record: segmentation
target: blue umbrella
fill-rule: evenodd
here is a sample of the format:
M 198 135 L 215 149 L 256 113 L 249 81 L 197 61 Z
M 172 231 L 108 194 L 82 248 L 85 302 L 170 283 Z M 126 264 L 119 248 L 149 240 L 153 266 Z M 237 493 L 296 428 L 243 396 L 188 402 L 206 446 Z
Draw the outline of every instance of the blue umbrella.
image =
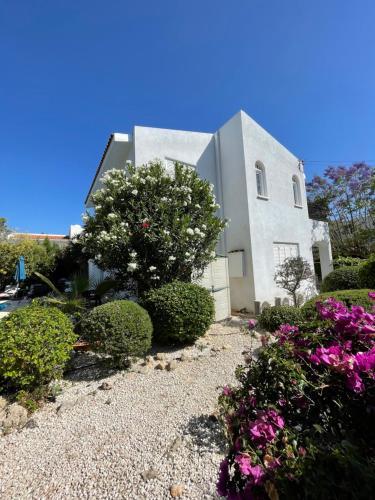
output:
M 25 268 L 24 257 L 22 256 L 20 256 L 17 263 L 15 277 L 16 282 L 19 283 L 24 280 L 26 279 L 26 273 Z

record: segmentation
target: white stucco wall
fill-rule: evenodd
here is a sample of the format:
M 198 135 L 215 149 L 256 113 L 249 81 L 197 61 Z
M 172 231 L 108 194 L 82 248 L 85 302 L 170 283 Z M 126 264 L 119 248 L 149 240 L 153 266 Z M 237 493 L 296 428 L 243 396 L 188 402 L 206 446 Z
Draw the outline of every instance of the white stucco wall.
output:
M 274 281 L 275 268 L 273 249 L 273 243 L 298 244 L 299 254 L 313 266 L 312 245 L 318 243 L 323 255 L 322 270 L 325 274 L 331 270 L 332 260 L 327 228 L 313 223 L 308 216 L 304 177 L 297 158 L 245 113 L 241 110 L 214 134 L 135 126 L 132 135 L 114 134 L 103 160 L 100 174 L 94 185 L 94 191 L 100 184 L 99 178 L 108 168 L 123 168 L 128 159 L 138 166 L 155 159 L 178 161 L 195 166 L 200 176 L 214 184 L 218 202 L 221 206 L 220 215 L 231 220 L 218 246 L 218 253 L 223 255 L 243 249 L 244 277 L 230 278 L 230 287 L 232 307 L 237 310 L 245 308 L 254 313 L 256 302 L 274 304 L 276 298 L 286 299 L 287 293 L 277 288 Z M 261 199 L 257 196 L 255 164 L 258 160 L 265 166 L 268 199 Z M 301 192 L 302 206 L 295 208 L 292 181 L 293 175 L 298 178 Z M 315 285 L 311 284 L 305 291 L 307 297 L 315 292 Z

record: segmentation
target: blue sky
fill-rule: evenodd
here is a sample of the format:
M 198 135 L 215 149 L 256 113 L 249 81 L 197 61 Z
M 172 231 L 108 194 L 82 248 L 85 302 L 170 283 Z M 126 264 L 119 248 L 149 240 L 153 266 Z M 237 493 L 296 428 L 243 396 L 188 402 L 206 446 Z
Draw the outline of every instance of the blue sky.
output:
M 0 0 L 0 216 L 5 216 L 13 228 L 26 231 L 66 233 L 70 224 L 80 222 L 84 199 L 109 135 L 113 131 L 128 132 L 134 124 L 203 131 L 214 131 L 239 109 L 243 109 L 295 154 L 305 159 L 308 177 L 339 161 L 366 160 L 375 165 L 375 44 L 374 40 L 375 2 L 368 0 L 357 2 L 338 0 L 224 0 L 94 1 Z

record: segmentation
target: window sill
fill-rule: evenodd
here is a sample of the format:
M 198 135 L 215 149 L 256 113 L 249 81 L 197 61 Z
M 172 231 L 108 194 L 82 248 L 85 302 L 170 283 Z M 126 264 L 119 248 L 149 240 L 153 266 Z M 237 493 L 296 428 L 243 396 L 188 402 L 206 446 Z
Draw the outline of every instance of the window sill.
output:
M 267 200 L 265 201 L 269 200 L 269 197 L 267 196 L 257 195 L 257 198 L 263 200 Z
M 303 206 L 301 205 L 296 205 L 295 203 L 294 207 L 296 208 L 303 209 Z

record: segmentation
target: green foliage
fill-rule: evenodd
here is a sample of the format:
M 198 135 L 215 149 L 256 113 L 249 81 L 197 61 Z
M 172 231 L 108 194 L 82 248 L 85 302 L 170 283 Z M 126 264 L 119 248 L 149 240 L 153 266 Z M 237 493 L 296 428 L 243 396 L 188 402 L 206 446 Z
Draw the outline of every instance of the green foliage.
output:
M 200 179 L 194 169 L 175 163 L 175 175 L 169 175 L 162 162 L 154 162 L 142 167 L 127 166 L 126 170 L 114 170 L 106 172 L 102 179 L 104 188 L 94 193 L 91 197 L 95 207 L 95 216 L 84 215 L 85 227 L 81 239 L 85 252 L 101 269 L 111 271 L 122 283 L 127 284 L 129 279 L 135 280 L 138 284 L 140 294 L 151 288 L 156 288 L 175 279 L 188 282 L 195 276 L 202 274 L 207 265 L 214 259 L 216 243 L 226 223 L 215 215 L 219 207 L 216 203 L 212 185 L 205 180 Z
M 258 319 L 259 325 L 262 328 L 272 333 L 278 329 L 281 324 L 287 324 L 295 325 L 302 321 L 303 317 L 301 309 L 293 306 L 288 306 L 273 306 L 264 308 Z
M 365 263 L 361 265 L 359 271 L 359 276 L 361 287 L 375 289 L 375 254 L 372 254 Z
M 359 266 L 365 262 L 365 259 L 354 257 L 346 257 L 340 256 L 333 260 L 333 264 L 334 268 L 335 269 L 343 267 Z
M 351 307 L 353 305 L 360 305 L 370 312 L 373 303 L 367 294 L 372 290 L 368 289 L 355 289 L 353 290 L 342 290 L 334 292 L 329 292 L 323 293 L 311 299 L 304 304 L 301 309 L 305 318 L 308 319 L 316 319 L 318 316 L 316 308 L 316 302 L 323 301 L 328 298 L 332 297 L 339 301 L 344 303 L 347 307 Z
M 110 355 L 115 365 L 121 367 L 126 365 L 130 357 L 135 356 L 142 356 L 151 348 L 152 324 L 149 315 L 141 306 L 133 302 L 124 300 L 117 300 L 99 306 L 90 311 L 87 316 L 82 319 L 81 329 L 83 338 L 91 343 L 92 348 L 98 352 Z
M 16 390 L 24 389 L 28 390 L 46 384 L 61 375 L 66 361 L 67 361 L 76 337 L 73 332 L 72 325 L 70 321 L 62 312 L 55 308 L 46 308 L 33 305 L 18 309 L 12 312 L 0 322 L 0 379 L 5 388 Z
M 12 281 L 14 276 L 17 262 L 20 256 L 23 256 L 25 260 L 25 268 L 28 279 L 36 270 L 45 274 L 49 274 L 53 269 L 60 250 L 57 246 L 47 241 L 41 243 L 33 240 L 22 239 L 20 240 L 9 240 L 0 242 L 0 289 Z
M 192 343 L 198 338 L 204 335 L 212 322 L 214 317 L 214 301 L 208 290 L 196 284 L 175 281 L 160 288 L 149 291 L 143 299 L 143 305 L 149 313 L 153 322 L 155 339 L 163 343 Z
M 321 290 L 323 293 L 332 291 L 341 290 L 357 289 L 361 288 L 360 284 L 359 271 L 359 266 L 353 266 L 349 267 L 341 267 L 329 273 L 323 280 L 321 286 Z

